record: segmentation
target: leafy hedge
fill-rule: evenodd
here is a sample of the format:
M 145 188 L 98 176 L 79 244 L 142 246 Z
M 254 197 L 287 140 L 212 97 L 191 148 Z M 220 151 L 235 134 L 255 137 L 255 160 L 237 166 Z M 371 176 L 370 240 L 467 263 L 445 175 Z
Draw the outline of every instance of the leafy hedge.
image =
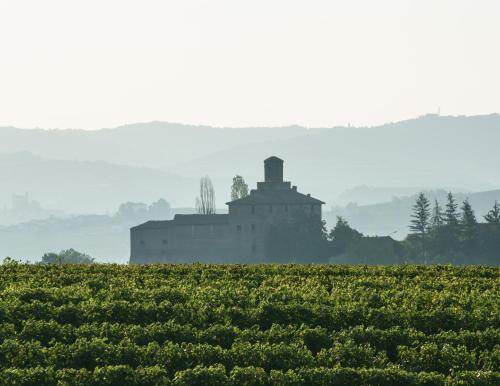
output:
M 0 385 L 353 385 L 500 385 L 500 269 L 487 267 L 413 266 L 371 267 L 276 265 L 255 266 L 177 265 L 127 266 L 103 265 L 81 266 L 42 266 L 7 264 L 0 267 Z

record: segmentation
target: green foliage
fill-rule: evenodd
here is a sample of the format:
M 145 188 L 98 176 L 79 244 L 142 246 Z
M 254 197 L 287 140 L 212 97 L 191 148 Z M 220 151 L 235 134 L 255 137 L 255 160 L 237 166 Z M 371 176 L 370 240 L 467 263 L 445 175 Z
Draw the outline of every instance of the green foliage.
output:
M 138 266 L 98 265 L 18 265 L 0 265 L 0 385 L 302 385 L 495 385 L 499 383 L 500 353 L 500 315 L 498 307 L 500 270 L 492 267 L 412 266 L 370 267 L 366 266 L 302 265 L 160 265 Z
M 432 212 L 432 215 L 430 221 L 430 225 L 431 229 L 435 230 L 440 228 L 444 225 L 445 221 L 444 215 L 442 211 L 441 205 L 439 203 L 437 199 L 436 198 Z
M 360 232 L 350 227 L 349 223 L 345 219 L 340 216 L 337 216 L 337 221 L 335 227 L 330 231 L 329 235 L 329 239 L 332 243 L 332 255 L 338 255 L 344 253 L 349 246 L 358 242 L 363 236 Z
M 236 175 L 233 179 L 232 185 L 231 188 L 231 200 L 236 200 L 247 196 L 248 194 L 248 186 L 245 182 L 242 176 Z
M 500 225 L 500 206 L 499 206 L 497 201 L 495 201 L 493 208 L 484 216 L 485 220 L 490 224 Z
M 410 231 L 419 237 L 421 246 L 421 258 L 426 262 L 426 256 L 427 252 L 426 247 L 426 237 L 429 230 L 430 224 L 430 204 L 424 193 L 420 193 L 413 208 L 413 213 L 411 216 Z
M 477 245 L 478 239 L 477 221 L 474 212 L 467 198 L 463 203 L 461 208 L 462 212 L 460 220 L 461 230 L 462 232 L 461 237 L 463 244 L 464 251 L 469 254 L 473 252 Z
M 421 192 L 418 197 L 414 206 L 413 207 L 413 211 L 410 229 L 414 233 L 423 236 L 427 233 L 429 227 L 430 213 L 430 204 L 428 200 L 423 192 Z
M 454 198 L 451 192 L 449 192 L 447 198 L 446 208 L 445 213 L 445 221 L 446 225 L 452 227 L 456 227 L 458 224 L 459 220 L 458 211 L 457 213 L 458 204 L 456 203 Z
M 177 373 L 177 374 L 173 381 L 175 385 L 184 386 L 220 386 L 229 385 L 229 379 L 226 374 L 225 368 L 221 364 L 216 366 L 210 367 L 197 366 L 192 369 L 183 370 Z
M 46 253 L 43 255 L 41 260 L 42 264 L 92 264 L 96 261 L 87 254 L 79 252 L 71 248 L 69 249 L 60 251 L 59 253 Z
M 416 233 L 408 235 L 402 245 L 407 260 L 417 263 L 440 263 L 477 264 L 490 264 L 497 265 L 500 258 L 500 228 L 496 222 L 500 217 L 500 208 L 497 202 L 485 218 L 487 223 L 478 223 L 468 199 L 463 202 L 460 215 L 457 211 L 458 206 L 451 193 L 449 193 L 445 214 L 442 213 L 439 201 L 435 202 L 429 226 L 427 232 L 423 226 L 422 216 L 424 211 L 424 204 L 417 204 L 415 208 L 416 212 L 414 220 L 418 220 L 413 228 Z M 422 201 L 420 195 L 418 201 Z

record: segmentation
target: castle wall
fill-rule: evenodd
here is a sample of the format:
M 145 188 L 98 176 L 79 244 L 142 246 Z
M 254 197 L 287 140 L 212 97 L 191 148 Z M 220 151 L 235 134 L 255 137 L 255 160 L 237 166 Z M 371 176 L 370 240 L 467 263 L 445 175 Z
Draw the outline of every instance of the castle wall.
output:
M 164 228 L 156 229 L 145 229 L 137 228 L 135 229 L 131 229 L 130 233 L 131 247 L 131 263 L 149 263 L 162 262 L 165 260 L 167 243 L 169 242 L 169 234 L 168 229 Z
M 200 261 L 217 263 L 230 262 L 236 257 L 241 261 L 253 262 L 256 258 L 255 237 L 257 230 L 247 223 L 239 227 L 235 224 L 195 225 L 173 225 L 163 229 L 131 229 L 131 263 L 139 264 L 152 263 L 184 263 Z
M 256 262 L 264 260 L 265 254 L 266 235 L 272 225 L 292 218 L 295 212 L 302 211 L 308 214 L 313 213 L 321 218 L 321 205 L 294 205 L 274 204 L 272 205 L 245 205 L 230 207 L 227 224 L 208 224 L 182 225 L 171 222 L 163 227 L 159 228 L 135 228 L 131 230 L 131 263 L 171 263 L 204 261 L 205 262 L 231 262 L 236 258 L 240 261 Z
M 260 204 L 258 205 L 246 205 L 230 206 L 229 210 L 229 214 L 231 218 L 230 221 L 251 221 L 255 219 L 255 221 L 262 221 L 262 220 L 274 222 L 290 219 L 298 212 L 302 212 L 306 214 L 312 214 L 321 217 L 321 205 L 316 204 L 312 205 L 307 204 L 303 205 L 291 204 Z

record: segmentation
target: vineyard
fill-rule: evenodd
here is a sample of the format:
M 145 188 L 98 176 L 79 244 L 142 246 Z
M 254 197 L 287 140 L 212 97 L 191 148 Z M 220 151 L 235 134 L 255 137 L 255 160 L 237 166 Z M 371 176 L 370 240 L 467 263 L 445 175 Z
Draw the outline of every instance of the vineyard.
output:
M 500 385 L 500 269 L 487 267 L 417 266 L 367 267 L 362 266 L 292 265 L 161 265 L 139 266 L 97 265 L 31 265 L 12 263 L 0 265 L 0 385 L 345 385 Z

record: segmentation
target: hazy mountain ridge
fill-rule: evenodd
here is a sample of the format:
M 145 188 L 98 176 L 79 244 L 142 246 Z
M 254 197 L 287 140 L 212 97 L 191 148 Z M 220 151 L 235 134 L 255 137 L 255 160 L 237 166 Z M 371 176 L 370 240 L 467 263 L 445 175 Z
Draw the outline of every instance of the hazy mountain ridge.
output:
M 335 203 L 335 197 L 353 186 L 366 185 L 377 187 L 390 186 L 396 187 L 419 186 L 437 187 L 448 186 L 457 186 L 465 190 L 489 190 L 500 186 L 500 176 L 496 165 L 500 164 L 500 153 L 497 148 L 500 141 L 500 115 L 493 114 L 488 116 L 465 117 L 443 117 L 432 115 L 376 127 L 354 128 L 335 128 L 319 131 L 311 131 L 308 135 L 279 141 L 270 141 L 258 144 L 247 144 L 213 153 L 190 162 L 176 165 L 175 171 L 183 175 L 193 175 L 195 171 L 203 171 L 216 179 L 223 179 L 239 171 L 248 181 L 253 182 L 262 178 L 261 168 L 254 166 L 269 154 L 276 154 L 285 160 L 285 178 L 298 185 L 299 189 L 312 194 L 330 203 Z
M 364 185 L 360 185 L 346 190 L 335 199 L 336 206 L 343 206 L 355 203 L 356 205 L 363 206 L 384 203 L 393 201 L 398 198 L 407 197 L 412 197 L 422 191 L 433 191 L 441 189 L 442 190 L 463 193 L 467 193 L 467 190 L 456 187 L 446 187 L 442 186 L 438 187 L 425 187 L 421 186 L 405 187 L 376 187 Z
M 174 202 L 184 200 L 184 195 L 192 191 L 193 201 L 197 186 L 197 181 L 181 177 L 172 173 L 144 167 L 117 165 L 102 161 L 78 161 L 46 159 L 27 152 L 20 152 L 11 154 L 0 154 L 0 179 L 2 186 L 0 193 L 0 202 L 6 203 L 10 201 L 11 195 L 27 192 L 44 206 L 53 209 L 63 210 L 69 213 L 104 213 L 116 209 L 119 203 L 127 201 L 141 201 L 150 202 L 161 197 L 167 197 Z
M 53 159 L 63 159 L 89 161 L 101 160 L 119 164 L 145 166 L 156 168 L 165 168 L 169 165 L 190 160 L 197 157 L 244 143 L 258 142 L 307 134 L 307 129 L 299 126 L 276 127 L 270 128 L 262 127 L 233 129 L 229 128 L 217 128 L 209 126 L 197 126 L 163 122 L 150 122 L 125 125 L 112 129 L 90 130 L 70 129 L 66 130 L 54 129 L 21 129 L 10 127 L 0 128 L 0 153 L 10 153 L 20 151 L 28 151 L 34 154 Z
M 331 204 L 336 204 L 336 197 L 352 187 L 362 185 L 401 188 L 412 186 L 436 187 L 453 186 L 469 191 L 490 190 L 500 187 L 500 177 L 497 166 L 500 162 L 500 115 L 491 115 L 450 117 L 433 115 L 371 127 L 342 127 L 311 129 L 297 126 L 266 128 L 219 128 L 158 122 L 141 123 L 94 131 L 74 130 L 27 130 L 10 128 L 0 129 L 0 153 L 11 153 L 17 151 L 29 151 L 42 157 L 56 159 L 86 162 L 100 160 L 110 163 L 155 167 L 182 177 L 186 183 L 172 183 L 172 177 L 160 171 L 129 169 L 131 173 L 126 184 L 125 169 L 121 169 L 119 182 L 111 171 L 105 167 L 95 174 L 81 171 L 91 189 L 83 186 L 83 191 L 90 190 L 90 195 L 82 195 L 80 205 L 83 211 L 110 210 L 121 202 L 132 200 L 151 201 L 154 195 L 167 198 L 174 205 L 191 206 L 197 193 L 197 179 L 206 173 L 213 179 L 219 207 L 228 201 L 231 179 L 236 174 L 242 174 L 251 188 L 263 178 L 262 160 L 273 153 L 285 159 L 285 178 L 297 185 L 300 191 L 311 194 Z M 5 180 L 7 188 L 0 191 L 0 202 L 7 200 L 9 195 L 31 191 L 35 200 L 57 204 L 54 200 L 47 201 L 52 195 L 43 179 L 52 180 L 55 189 L 57 179 L 51 178 L 49 169 L 41 170 L 33 177 L 24 171 L 23 178 L 13 178 L 18 173 L 13 169 L 10 177 L 16 184 Z M 54 193 L 62 201 L 72 193 L 70 188 Z M 88 204 L 89 200 L 102 201 L 102 205 Z M 107 191 L 97 189 L 102 184 L 109 187 Z M 6 161 L 0 157 L 0 170 Z M 94 162 L 93 169 L 101 169 Z

